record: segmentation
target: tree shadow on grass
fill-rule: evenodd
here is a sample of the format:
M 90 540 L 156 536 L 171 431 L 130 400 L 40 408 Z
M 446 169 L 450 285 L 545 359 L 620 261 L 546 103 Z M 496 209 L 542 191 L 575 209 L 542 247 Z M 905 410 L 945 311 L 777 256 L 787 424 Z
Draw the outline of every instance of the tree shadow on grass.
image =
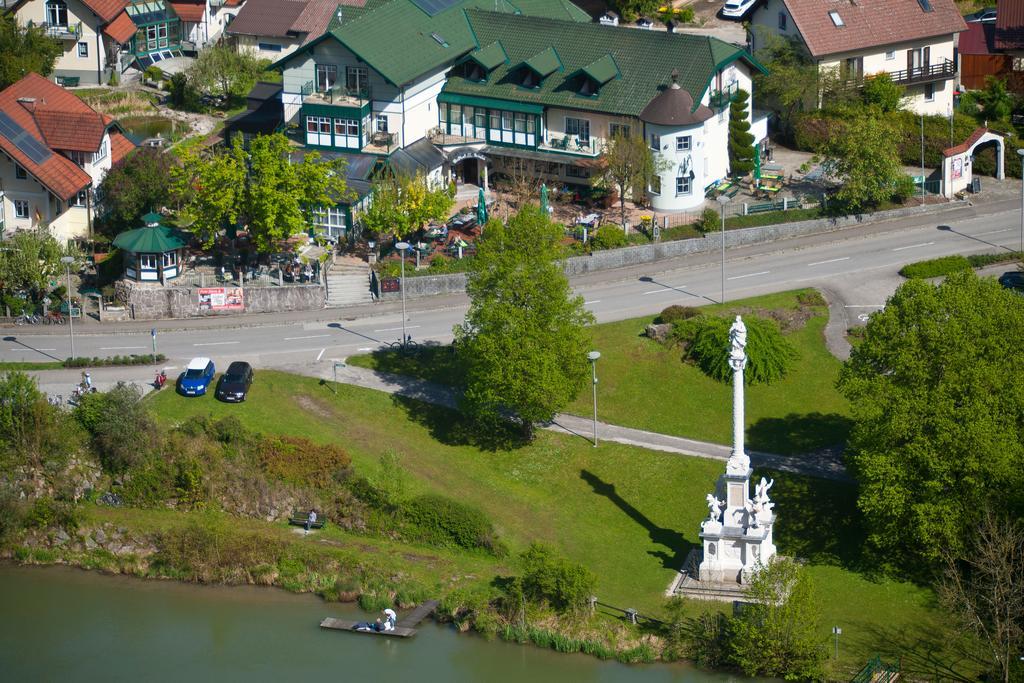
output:
M 889 662 L 899 661 L 902 677 L 911 680 L 946 681 L 976 681 L 978 672 L 989 669 L 989 664 L 982 659 L 969 640 L 961 633 L 948 626 L 938 627 L 934 623 L 909 626 L 892 626 L 883 624 L 862 622 L 848 626 L 840 641 L 841 648 L 843 638 L 860 651 L 880 653 L 882 660 Z
M 652 542 L 667 548 L 667 551 L 657 550 L 648 551 L 649 555 L 661 559 L 664 568 L 679 570 L 688 554 L 696 546 L 677 531 L 658 526 L 639 510 L 619 495 L 615 489 L 615 485 L 607 482 L 588 470 L 581 470 L 580 477 L 591 486 L 594 492 L 607 498 L 628 516 L 647 531 Z
M 374 366 L 376 370 L 394 375 L 423 379 L 448 386 L 463 386 L 465 378 L 464 367 L 458 361 L 454 346 L 440 344 L 436 341 L 420 342 L 418 347 L 404 352 L 391 348 L 381 348 L 370 353 L 374 360 Z
M 798 455 L 825 450 L 830 450 L 846 445 L 853 422 L 849 418 L 835 413 L 826 414 L 814 412 L 803 414 L 792 413 L 782 418 L 762 418 L 749 427 L 747 431 L 748 445 L 751 450 L 784 455 Z
M 775 540 L 780 554 L 807 560 L 815 564 L 829 564 L 856 571 L 863 571 L 869 567 L 863 552 L 866 536 L 862 516 L 857 507 L 857 489 L 854 484 L 806 476 L 795 476 L 770 470 L 759 470 L 755 478 L 762 476 L 776 480 L 770 491 L 778 519 L 775 529 Z
M 472 422 L 456 409 L 423 402 L 416 399 L 394 394 L 391 399 L 394 405 L 404 410 L 409 420 L 427 428 L 433 438 L 444 445 L 453 446 L 472 446 L 488 452 L 513 450 L 528 445 L 530 442 L 521 428 L 511 422 L 497 425 L 484 429 Z

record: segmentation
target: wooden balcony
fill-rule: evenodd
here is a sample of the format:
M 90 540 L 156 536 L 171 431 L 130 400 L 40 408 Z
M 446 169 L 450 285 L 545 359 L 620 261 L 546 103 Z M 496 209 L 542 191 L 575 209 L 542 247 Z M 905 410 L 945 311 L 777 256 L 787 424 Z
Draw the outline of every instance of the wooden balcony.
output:
M 888 73 L 894 84 L 904 86 L 932 83 L 951 79 L 956 76 L 956 66 L 951 60 L 943 60 L 942 62 Z M 868 76 L 843 77 L 839 86 L 844 89 L 850 89 L 863 87 L 865 80 L 880 74 L 872 74 Z

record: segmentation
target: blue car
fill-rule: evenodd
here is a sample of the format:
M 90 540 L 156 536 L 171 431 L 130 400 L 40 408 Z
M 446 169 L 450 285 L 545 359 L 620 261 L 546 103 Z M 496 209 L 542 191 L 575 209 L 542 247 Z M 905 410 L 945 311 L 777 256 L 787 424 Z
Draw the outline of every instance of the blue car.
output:
M 214 377 L 215 367 L 212 359 L 200 357 L 192 359 L 189 363 L 184 373 L 179 377 L 178 390 L 181 394 L 188 396 L 200 396 L 205 394 Z

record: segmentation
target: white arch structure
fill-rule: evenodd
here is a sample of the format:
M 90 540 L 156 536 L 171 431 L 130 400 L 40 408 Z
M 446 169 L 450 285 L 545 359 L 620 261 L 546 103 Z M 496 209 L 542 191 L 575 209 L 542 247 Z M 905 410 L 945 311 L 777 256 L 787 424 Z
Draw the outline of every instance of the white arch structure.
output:
M 997 146 L 997 159 L 996 178 L 1002 180 L 1005 176 L 1005 142 L 1002 136 L 988 130 L 985 126 L 975 130 L 969 138 L 959 145 L 943 150 L 942 187 L 944 196 L 951 199 L 955 194 L 969 187 L 973 177 L 973 156 L 975 149 L 979 146 L 989 142 L 995 142 Z

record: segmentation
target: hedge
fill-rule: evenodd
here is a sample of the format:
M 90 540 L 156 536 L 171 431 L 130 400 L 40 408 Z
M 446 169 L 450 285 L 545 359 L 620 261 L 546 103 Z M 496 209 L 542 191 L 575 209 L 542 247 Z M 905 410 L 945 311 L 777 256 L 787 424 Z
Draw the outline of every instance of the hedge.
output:
M 143 365 L 166 361 L 166 356 L 163 354 L 147 354 L 139 355 L 133 354 L 126 356 L 96 357 L 69 357 L 63 361 L 63 366 L 66 368 Z
M 1020 260 L 1022 256 L 1021 252 L 996 252 L 998 253 L 975 254 L 967 256 L 954 255 L 921 261 L 909 264 L 900 269 L 899 274 L 906 278 L 929 278 L 947 276 L 955 272 L 1002 263 L 1008 263 Z
M 480 510 L 443 496 L 432 494 L 426 494 L 409 500 L 402 508 L 402 515 L 407 524 L 414 528 L 410 529 L 420 540 L 442 547 L 454 547 L 470 550 L 482 550 L 499 557 L 503 556 L 507 551 L 497 539 L 495 530 L 489 519 Z

